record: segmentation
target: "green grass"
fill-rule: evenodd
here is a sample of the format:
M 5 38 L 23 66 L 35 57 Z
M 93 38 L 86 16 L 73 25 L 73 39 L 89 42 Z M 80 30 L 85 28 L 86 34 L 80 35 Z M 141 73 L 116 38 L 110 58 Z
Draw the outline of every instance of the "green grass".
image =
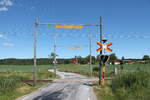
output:
M 16 71 L 19 72 L 17 71 L 26 72 L 32 72 L 33 68 L 33 65 L 0 65 L 0 72 L 12 71 Z M 89 66 L 87 65 L 78 65 L 68 64 L 64 65 L 63 64 L 56 66 L 59 67 L 60 70 L 77 71 L 89 71 Z M 150 64 L 135 64 L 131 65 L 124 65 L 124 70 L 138 70 L 136 69 L 145 70 L 150 70 Z M 48 69 L 53 68 L 53 65 L 38 65 L 37 68 L 39 70 Z M 107 66 L 108 71 L 109 70 L 113 70 L 115 66 L 119 69 L 120 69 L 120 66 L 118 65 L 109 65 L 111 66 Z M 98 67 L 100 65 L 91 65 L 94 67 Z
M 114 95 L 110 86 L 106 86 L 102 88 L 98 85 L 97 85 L 93 86 L 93 87 L 95 94 L 96 92 L 97 100 L 116 100 L 115 96 Z M 120 98 L 120 100 L 121 100 L 121 99 Z
M 5 92 L 7 93 L 2 92 L 4 93 L 0 93 L 0 100 L 17 100 L 15 99 L 26 94 L 28 94 L 37 89 L 46 84 L 47 83 L 37 83 L 35 87 L 22 83 L 19 84 L 19 85 L 10 92 L 10 91 Z
M 123 69 L 124 67 L 124 70 L 130 71 L 128 70 L 138 70 L 136 69 L 145 70 L 150 70 L 150 64 L 130 64 L 132 65 L 127 64 L 129 65 L 124 65 Z M 120 69 L 120 65 L 111 65 L 106 68 L 109 70 L 113 70 L 116 66 L 119 70 Z
M 89 65 L 79 65 L 67 64 L 65 65 L 58 65 L 61 70 L 70 70 L 74 71 L 72 70 L 79 71 L 86 71 L 84 70 L 88 71 L 89 69 Z M 124 65 L 124 70 L 138 70 L 136 69 L 145 70 L 150 70 L 150 64 L 135 64 L 131 65 Z M 120 69 L 120 65 L 109 65 L 105 67 L 108 69 L 106 70 L 113 70 L 116 66 L 119 70 Z M 94 67 L 98 67 L 100 65 L 91 65 Z
M 32 72 L 33 70 L 33 65 L 0 65 L 0 72 L 4 72 L 8 71 L 12 72 L 10 71 L 16 71 L 19 72 L 17 71 L 26 72 Z M 53 67 L 52 65 L 38 65 L 37 68 L 38 70 L 49 69 Z
M 71 72 L 81 74 L 87 76 L 91 77 L 89 76 L 91 76 L 90 71 L 89 65 L 76 65 L 72 64 L 68 64 L 66 65 L 59 65 L 58 68 L 60 71 L 69 72 Z M 97 72 L 95 72 L 92 74 L 96 76 L 97 74 Z M 93 67 L 95 66 L 97 65 L 93 65 Z
M 149 94 L 150 92 L 150 75 L 149 71 L 135 71 L 134 73 L 128 72 L 120 74 L 113 78 L 112 83 L 112 88 L 114 95 L 116 95 L 117 98 L 115 99 L 120 100 L 120 99 L 123 100 L 130 100 L 128 99 L 132 98 L 132 100 L 148 100 L 148 98 L 150 98 Z
M 94 86 L 94 89 L 97 95 L 98 99 L 99 100 L 149 100 L 150 96 L 149 93 L 150 95 L 150 71 L 136 71 L 132 72 L 127 72 L 121 73 L 118 75 L 113 77 L 113 79 L 111 83 L 112 84 L 106 84 L 105 87 L 100 88 L 100 86 Z
M 6 73 L 4 72 L 2 73 L 0 73 L 0 100 L 15 100 L 16 98 L 29 93 L 42 86 L 43 85 L 48 84 L 46 83 L 42 83 L 44 82 L 37 83 L 35 87 L 32 86 L 32 83 L 24 83 L 20 81 L 23 80 L 29 80 L 27 79 L 31 80 L 32 78 L 32 73 L 30 72 L 10 72 L 12 73 L 6 72 Z M 56 76 L 53 73 L 49 72 L 46 70 L 39 70 L 41 71 L 37 72 L 37 79 L 39 80 L 51 78 L 53 78 Z
M 58 68 L 63 71 L 88 71 L 89 70 L 89 66 L 87 65 L 79 65 L 69 64 L 67 65 L 59 65 Z
M 14 100 L 18 97 L 29 93 L 42 86 L 43 85 L 48 84 L 46 83 L 41 83 L 43 82 L 37 83 L 35 87 L 32 86 L 32 83 L 23 83 L 19 80 L 32 80 L 32 72 L 33 66 L 23 65 L 0 65 L 0 100 Z M 51 78 L 53 78 L 56 76 L 52 73 L 47 71 L 49 70 L 48 69 L 52 68 L 52 66 L 48 65 L 41 65 L 37 67 L 37 79 L 40 80 Z

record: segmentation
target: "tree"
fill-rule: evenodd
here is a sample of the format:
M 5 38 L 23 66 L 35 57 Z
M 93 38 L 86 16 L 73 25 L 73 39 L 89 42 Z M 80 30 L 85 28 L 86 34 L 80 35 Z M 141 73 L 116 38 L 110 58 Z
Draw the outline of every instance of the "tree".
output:
M 125 59 L 123 55 L 120 63 L 121 67 L 121 70 L 123 70 L 124 59 Z
M 123 65 L 124 63 L 124 59 L 125 59 L 123 55 L 121 59 L 120 65 Z
M 144 55 L 143 58 L 143 60 L 150 60 L 150 57 L 148 55 Z
M 50 54 L 51 59 L 52 58 L 53 58 L 57 56 L 59 56 L 53 52 Z
M 81 56 L 77 56 L 78 60 L 78 63 L 81 64 L 82 58 Z
M 117 57 L 115 53 L 112 53 L 110 56 L 110 61 L 118 60 L 117 59 Z
M 64 62 L 64 64 L 70 64 L 71 62 L 71 60 L 67 59 L 65 59 Z
M 91 56 L 92 62 L 92 64 L 95 64 L 96 63 L 96 59 L 95 56 Z M 89 55 L 85 58 L 87 62 L 90 62 L 90 55 Z

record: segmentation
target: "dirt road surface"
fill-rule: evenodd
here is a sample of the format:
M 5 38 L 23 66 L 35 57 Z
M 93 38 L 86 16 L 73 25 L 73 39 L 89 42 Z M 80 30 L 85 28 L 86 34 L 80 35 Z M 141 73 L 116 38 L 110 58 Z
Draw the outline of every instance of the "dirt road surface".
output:
M 35 91 L 30 94 L 23 96 L 15 100 L 97 100 L 92 88 L 90 85 L 91 85 L 91 81 L 97 80 L 96 79 L 92 78 L 89 79 L 84 76 L 77 74 L 65 72 L 61 72 L 57 71 L 57 73 L 60 77 L 61 75 L 61 79 L 55 79 L 54 78 L 53 83 L 50 83 L 43 87 Z M 52 72 L 54 70 L 48 70 Z

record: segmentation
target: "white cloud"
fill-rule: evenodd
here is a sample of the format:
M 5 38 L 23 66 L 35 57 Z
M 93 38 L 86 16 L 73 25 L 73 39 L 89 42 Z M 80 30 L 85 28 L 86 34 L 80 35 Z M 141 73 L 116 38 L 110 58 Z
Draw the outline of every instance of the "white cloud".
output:
M 81 50 L 83 48 L 80 46 L 74 46 L 68 49 L 75 50 Z
M 7 42 L 2 44 L 4 46 L 10 47 L 13 47 L 15 45 L 12 43 Z
M 2 34 L 0 34 L 0 39 L 3 39 L 8 40 L 7 36 L 6 36 Z
M 12 6 L 13 4 L 14 3 L 10 0 L 1 0 L 0 3 L 0 5 L 5 6 Z
M 8 11 L 8 8 L 6 7 L 2 7 L 1 9 L 0 7 L 0 11 Z
M 0 38 L 3 38 L 4 37 L 3 34 L 0 34 Z
M 1 8 L 0 6 L 0 11 L 8 11 L 8 7 L 11 6 L 13 6 L 13 2 L 10 0 L 0 0 L 0 4 Z

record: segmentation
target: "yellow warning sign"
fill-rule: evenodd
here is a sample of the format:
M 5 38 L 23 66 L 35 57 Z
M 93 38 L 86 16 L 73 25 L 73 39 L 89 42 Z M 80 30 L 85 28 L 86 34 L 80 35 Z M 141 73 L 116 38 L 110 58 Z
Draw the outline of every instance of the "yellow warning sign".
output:
M 81 29 L 85 26 L 79 25 L 63 25 L 57 24 L 59 25 L 55 25 L 55 28 L 59 28 L 70 29 Z

